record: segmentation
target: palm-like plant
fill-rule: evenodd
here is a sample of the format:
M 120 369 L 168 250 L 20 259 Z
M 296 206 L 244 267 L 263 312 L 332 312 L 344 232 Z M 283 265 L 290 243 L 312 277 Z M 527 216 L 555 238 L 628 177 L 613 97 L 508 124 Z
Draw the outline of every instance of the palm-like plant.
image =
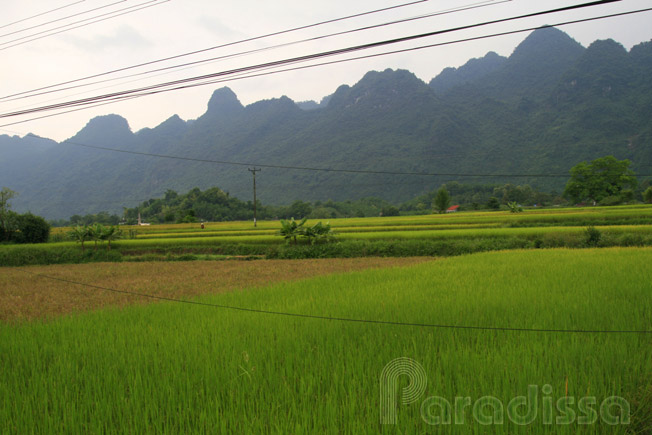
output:
M 89 230 L 90 237 L 94 242 L 94 250 L 97 250 L 97 243 L 102 241 L 105 228 L 102 224 L 98 223 L 88 227 L 88 232 Z
M 82 251 L 83 253 L 85 249 L 84 242 L 91 239 L 91 235 L 89 229 L 89 227 L 85 226 L 77 226 L 67 233 L 70 239 L 77 241 L 75 242 L 81 243 Z
M 523 208 L 519 206 L 517 202 L 513 201 L 515 202 L 508 202 L 508 204 L 507 204 L 509 208 L 511 213 L 515 213 L 522 212 L 523 210 Z
M 303 229 L 303 236 L 307 237 L 310 244 L 314 244 L 320 241 L 328 242 L 334 238 L 334 234 L 329 223 L 323 224 L 319 222 L 311 227 L 307 227 Z
M 111 241 L 117 240 L 122 237 L 122 231 L 116 226 L 112 226 L 108 227 L 104 227 L 101 237 L 101 239 L 108 242 L 107 250 L 111 250 Z
M 304 229 L 303 227 L 308 218 L 303 218 L 298 224 L 293 217 L 291 220 L 280 220 L 281 228 L 277 234 L 284 237 L 288 244 L 292 239 L 295 245 L 297 242 L 297 237 L 304 234 Z

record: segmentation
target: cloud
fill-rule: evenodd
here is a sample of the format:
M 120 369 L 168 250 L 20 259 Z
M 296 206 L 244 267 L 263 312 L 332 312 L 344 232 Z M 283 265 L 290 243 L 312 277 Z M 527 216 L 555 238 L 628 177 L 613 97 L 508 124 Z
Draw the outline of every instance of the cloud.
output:
M 77 36 L 65 35 L 62 39 L 76 48 L 82 51 L 99 52 L 115 49 L 130 48 L 146 48 L 153 45 L 150 41 L 142 36 L 136 29 L 128 25 L 121 25 L 114 30 L 112 34 L 106 35 L 97 35 L 90 38 L 85 38 Z
M 245 36 L 240 32 L 226 25 L 218 19 L 214 17 L 206 16 L 201 16 L 198 20 L 199 25 L 215 35 L 222 39 L 229 40 L 237 38 L 239 39 Z

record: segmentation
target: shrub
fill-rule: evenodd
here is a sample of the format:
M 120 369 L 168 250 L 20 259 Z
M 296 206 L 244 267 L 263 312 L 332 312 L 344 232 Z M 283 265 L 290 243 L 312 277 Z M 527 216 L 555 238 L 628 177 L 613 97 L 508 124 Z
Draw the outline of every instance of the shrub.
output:
M 382 216 L 386 217 L 393 216 L 399 216 L 399 209 L 393 206 L 386 206 L 381 209 L 381 212 Z
M 518 213 L 523 211 L 523 208 L 516 203 L 518 202 L 510 202 L 507 204 L 509 208 L 511 213 Z
M 48 241 L 50 233 L 50 225 L 42 217 L 34 215 L 30 213 L 26 213 L 18 216 L 16 222 L 17 231 L 12 234 L 12 241 L 19 243 L 44 243 Z
M 593 226 L 589 226 L 586 230 L 586 244 L 589 246 L 597 246 L 601 239 L 602 235 L 600 231 L 594 227 Z
M 644 201 L 648 203 L 652 203 L 652 186 L 649 186 L 643 193 L 643 197 Z
M 600 206 L 612 206 L 622 204 L 623 200 L 621 196 L 611 195 L 613 196 L 608 196 L 602 199 L 599 203 Z
M 497 198 L 495 197 L 491 197 L 487 203 L 487 208 L 495 210 L 499 210 L 500 208 L 500 204 Z

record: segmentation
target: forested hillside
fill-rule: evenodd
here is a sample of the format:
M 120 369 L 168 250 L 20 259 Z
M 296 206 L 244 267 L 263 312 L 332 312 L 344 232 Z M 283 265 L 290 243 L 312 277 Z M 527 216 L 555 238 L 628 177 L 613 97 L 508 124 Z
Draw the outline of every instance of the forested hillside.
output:
M 652 42 L 641 44 L 628 51 L 614 40 L 598 41 L 585 48 L 558 29 L 549 28 L 532 32 L 508 59 L 492 52 L 457 69 L 446 69 L 428 84 L 406 70 L 369 71 L 355 86 L 342 86 L 318 104 L 304 101 L 300 105 L 285 97 L 243 106 L 229 88 L 215 90 L 204 115 L 191 122 L 173 116 L 157 127 L 132 133 L 126 120 L 114 114 L 93 119 L 66 144 L 30 138 L 0 136 L 0 184 L 20 193 L 13 207 L 56 219 L 105 210 L 116 213 L 171 190 L 182 192 L 216 186 L 245 201 L 251 199 L 252 179 L 246 165 L 230 165 L 150 157 L 81 147 L 72 143 L 217 161 L 316 168 L 334 168 L 360 171 L 425 172 L 450 176 L 417 176 L 313 171 L 264 167 L 257 175 L 258 198 L 266 204 L 289 204 L 297 200 L 351 200 L 373 196 L 396 203 L 408 201 L 448 181 L 528 184 L 537 189 L 561 192 L 567 177 L 465 177 L 456 174 L 566 174 L 574 164 L 606 155 L 633 160 L 632 168 L 641 175 L 652 171 Z

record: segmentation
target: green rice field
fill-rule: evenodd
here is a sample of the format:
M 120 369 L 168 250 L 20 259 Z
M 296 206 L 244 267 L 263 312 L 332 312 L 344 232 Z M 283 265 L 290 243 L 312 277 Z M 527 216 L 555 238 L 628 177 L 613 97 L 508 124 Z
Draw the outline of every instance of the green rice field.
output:
M 121 227 L 123 238 L 112 243 L 112 251 L 108 253 L 106 244 L 96 245 L 90 241 L 85 243 L 86 251 L 67 237 L 68 228 L 57 228 L 53 230 L 50 243 L 37 245 L 0 245 L 0 265 L 10 266 L 108 261 L 166 261 L 241 258 L 343 258 L 366 257 L 452 256 L 479 252 L 514 249 L 652 246 L 652 206 L 646 205 L 635 206 L 532 209 L 520 213 L 500 212 L 465 212 L 437 215 L 334 219 L 330 221 L 309 220 L 305 226 L 311 226 L 319 222 L 330 224 L 335 237 L 327 243 L 310 244 L 300 236 L 296 242 L 279 237 L 280 221 L 261 221 L 254 227 L 253 222 L 206 222 L 202 230 L 200 223 Z M 590 226 L 597 229 L 598 237 L 590 240 L 587 230 Z
M 652 248 L 607 248 L 603 249 L 554 249 L 482 253 L 434 260 L 415 265 L 339 274 L 194 298 L 205 305 L 165 302 L 101 310 L 37 321 L 0 324 L 0 433 L 311 433 L 599 434 L 650 433 L 652 429 L 652 334 L 640 331 L 652 331 Z M 400 357 L 411 364 L 393 384 L 386 375 Z M 421 388 L 404 404 L 416 367 L 422 367 Z M 456 400 L 469 405 L 454 415 Z
M 528 210 L 522 213 L 496 212 L 472 212 L 437 215 L 334 219 L 328 222 L 341 240 L 378 240 L 412 238 L 422 239 L 496 236 L 517 235 L 539 235 L 555 233 L 576 233 L 590 226 L 596 226 L 609 232 L 623 232 L 652 233 L 652 206 L 638 205 L 634 206 Z M 230 222 L 206 223 L 202 230 L 199 223 L 124 227 L 124 233 L 133 232 L 134 239 L 118 241 L 115 246 L 146 246 L 185 243 L 211 244 L 228 243 L 284 243 L 276 234 L 280 228 L 278 221 L 259 221 L 255 228 L 251 222 Z M 55 233 L 63 234 L 67 229 L 56 229 Z M 317 220 L 308 220 L 307 226 L 315 224 Z M 61 247 L 73 244 L 62 242 Z

